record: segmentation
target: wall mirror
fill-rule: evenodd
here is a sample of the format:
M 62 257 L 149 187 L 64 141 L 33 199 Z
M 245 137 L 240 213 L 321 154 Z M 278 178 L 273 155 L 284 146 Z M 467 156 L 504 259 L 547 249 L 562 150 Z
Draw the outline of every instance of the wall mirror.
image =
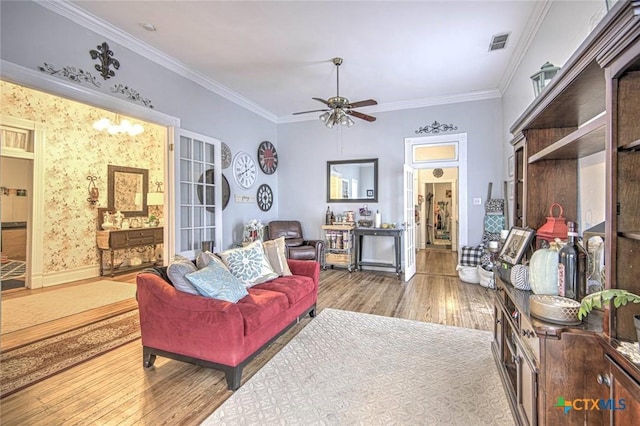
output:
M 378 159 L 359 159 L 356 160 L 327 161 L 327 202 L 378 202 Z
M 108 211 L 119 211 L 127 217 L 144 216 L 148 215 L 147 197 L 148 189 L 148 170 L 136 168 L 110 165 L 108 165 Z

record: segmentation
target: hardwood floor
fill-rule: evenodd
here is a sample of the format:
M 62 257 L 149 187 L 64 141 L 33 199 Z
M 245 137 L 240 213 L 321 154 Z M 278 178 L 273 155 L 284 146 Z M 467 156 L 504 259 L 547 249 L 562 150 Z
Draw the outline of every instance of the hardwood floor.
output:
M 0 400 L 0 417 L 2 425 L 49 425 L 53 424 L 80 425 L 92 424 L 195 425 L 203 421 L 233 393 L 227 390 L 223 373 L 160 357 L 156 360 L 154 369 L 147 371 L 142 368 L 142 349 L 139 339 Z M 456 260 L 455 253 L 442 250 L 421 250 L 418 255 L 418 274 L 408 283 L 399 282 L 392 273 L 353 272 L 336 269 L 321 272 L 318 309 L 333 308 L 484 330 L 492 330 L 492 291 L 473 284 L 466 284 L 459 280 L 455 271 Z M 267 348 L 246 367 L 243 376 L 243 384 L 298 333 L 311 319 L 306 317 Z

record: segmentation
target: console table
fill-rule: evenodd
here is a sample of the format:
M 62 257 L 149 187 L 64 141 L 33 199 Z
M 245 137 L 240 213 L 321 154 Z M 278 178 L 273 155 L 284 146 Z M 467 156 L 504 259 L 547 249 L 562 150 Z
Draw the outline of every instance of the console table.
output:
M 97 231 L 97 244 L 100 254 L 100 276 L 105 275 L 103 256 L 105 251 L 108 251 L 110 255 L 110 270 L 109 272 L 112 277 L 115 275 L 114 260 L 114 251 L 145 246 L 152 246 L 155 250 L 158 244 L 163 244 L 163 227 L 153 227 L 151 228 L 140 228 L 116 230 L 105 230 Z M 155 265 L 155 261 L 151 262 L 143 262 L 139 265 L 127 266 L 118 268 L 118 274 L 146 268 Z
M 354 231 L 355 238 L 356 258 L 356 269 L 361 271 L 363 266 L 367 266 L 390 267 L 395 268 L 397 278 L 400 279 L 401 267 L 401 236 L 404 229 L 390 228 L 369 228 L 357 227 Z M 371 262 L 362 261 L 363 236 L 384 237 L 394 237 L 394 253 L 395 263 Z

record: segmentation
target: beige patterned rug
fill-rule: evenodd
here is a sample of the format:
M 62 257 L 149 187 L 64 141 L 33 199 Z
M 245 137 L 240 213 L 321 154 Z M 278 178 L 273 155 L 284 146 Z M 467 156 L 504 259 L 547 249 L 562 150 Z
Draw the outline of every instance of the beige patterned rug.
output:
M 135 297 L 136 284 L 105 280 L 90 283 L 62 288 L 10 299 L 1 301 L 1 334 L 12 332 L 106 305 Z
M 373 425 L 389 424 L 414 425 L 513 425 L 514 421 L 490 348 L 491 336 L 489 332 L 330 309 L 325 309 L 209 417 L 202 425 L 299 425 L 303 424 L 352 425 L 356 424 Z
M 49 338 L 43 339 L 16 349 L 5 351 L 1 354 L 0 361 L 2 372 L 0 380 L 0 399 L 37 382 L 134 340 L 140 337 L 139 313 L 135 310 Z

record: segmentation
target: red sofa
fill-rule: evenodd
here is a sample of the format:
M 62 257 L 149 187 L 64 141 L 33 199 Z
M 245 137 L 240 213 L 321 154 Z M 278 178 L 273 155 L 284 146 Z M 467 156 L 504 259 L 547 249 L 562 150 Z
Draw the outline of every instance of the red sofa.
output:
M 236 390 L 240 386 L 243 367 L 264 348 L 305 315 L 315 316 L 320 266 L 318 262 L 294 260 L 289 259 L 288 263 L 293 275 L 280 277 L 274 280 L 248 288 L 249 295 L 234 303 L 188 294 L 177 290 L 161 276 L 164 271 L 139 273 L 136 280 L 143 351 L 143 366 L 151 369 L 157 355 L 224 371 L 229 389 Z

